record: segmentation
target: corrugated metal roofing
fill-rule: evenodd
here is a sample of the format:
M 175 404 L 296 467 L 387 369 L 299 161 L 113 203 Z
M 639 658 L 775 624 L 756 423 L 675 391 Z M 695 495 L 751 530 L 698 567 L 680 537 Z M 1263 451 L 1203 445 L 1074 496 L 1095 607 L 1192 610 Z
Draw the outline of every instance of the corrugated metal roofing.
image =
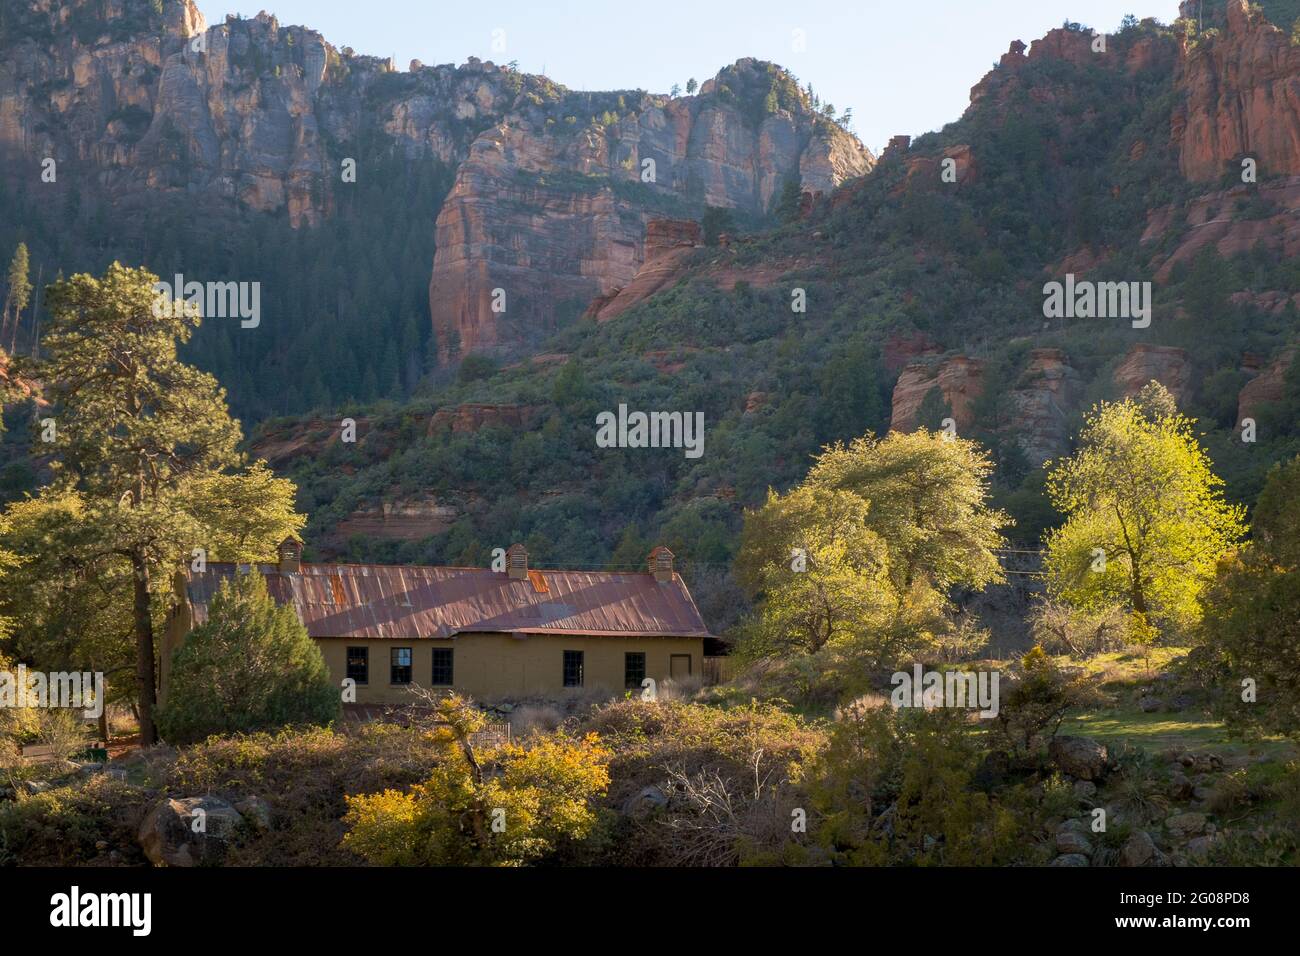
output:
M 708 637 L 707 629 L 684 582 L 675 573 L 671 582 L 659 583 L 651 573 L 636 573 L 530 570 L 527 579 L 515 580 L 500 572 L 474 568 L 303 563 L 299 572 L 281 574 L 275 564 L 258 565 L 276 602 L 293 606 L 312 637 L 342 637 L 399 639 L 448 638 L 466 632 L 511 632 L 520 636 L 547 633 L 602 636 Z M 234 575 L 236 564 L 210 563 L 206 571 L 187 573 L 186 589 L 196 624 L 206 621 L 208 604 L 220 582 Z

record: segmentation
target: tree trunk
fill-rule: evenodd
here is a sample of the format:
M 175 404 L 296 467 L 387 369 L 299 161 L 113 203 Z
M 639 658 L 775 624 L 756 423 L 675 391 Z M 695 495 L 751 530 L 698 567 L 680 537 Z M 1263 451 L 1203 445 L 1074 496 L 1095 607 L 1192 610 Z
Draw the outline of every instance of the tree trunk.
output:
M 1134 611 L 1145 616 L 1147 609 L 1144 592 L 1141 579 L 1140 571 L 1136 562 L 1133 562 L 1131 576 L 1131 592 Z
M 155 694 L 155 658 L 149 587 L 149 567 L 142 553 L 137 552 L 132 555 L 134 594 L 134 617 L 137 646 L 137 696 L 141 744 L 146 747 L 157 742 L 157 734 L 154 722 Z

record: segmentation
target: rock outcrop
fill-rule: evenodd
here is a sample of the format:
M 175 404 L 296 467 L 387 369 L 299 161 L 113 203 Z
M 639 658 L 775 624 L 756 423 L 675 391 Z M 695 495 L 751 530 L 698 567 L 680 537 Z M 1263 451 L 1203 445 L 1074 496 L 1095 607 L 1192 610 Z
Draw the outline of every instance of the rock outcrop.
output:
M 783 75 L 770 65 L 747 59 L 723 70 L 694 96 L 672 98 L 627 92 L 601 117 L 586 121 L 594 108 L 565 101 L 558 112 L 518 108 L 475 141 L 437 218 L 435 259 L 429 288 L 430 306 L 442 363 L 472 352 L 508 352 L 547 333 L 564 314 L 580 314 L 593 300 L 605 319 L 623 310 L 612 301 L 650 260 L 648 226 L 656 206 L 725 207 L 756 214 L 766 212 L 787 177 L 799 180 L 806 189 L 826 191 L 871 169 L 872 157 L 852 136 L 820 117 L 801 99 L 769 111 L 767 93 L 779 88 Z
M 531 426 L 541 411 L 540 407 L 514 404 L 497 404 L 467 403 L 458 406 L 441 408 L 431 417 L 427 430 L 429 436 L 441 433 L 468 434 L 487 427 L 501 427 L 520 431 Z
M 447 531 L 463 514 L 463 510 L 455 505 L 443 503 L 434 498 L 425 497 L 388 500 L 359 507 L 335 527 L 335 535 L 342 540 L 354 535 L 370 538 L 415 541 Z
M 1181 406 L 1192 393 L 1192 367 L 1190 358 L 1186 350 L 1176 347 L 1152 345 L 1143 343 L 1131 347 L 1113 374 L 1113 380 L 1123 397 L 1135 397 L 1153 380 L 1158 382 L 1171 392 Z
M 701 226 L 693 220 L 652 220 L 647 223 L 644 244 L 644 263 L 628 285 L 607 296 L 598 297 L 588 309 L 587 315 L 603 322 L 614 318 L 668 285 L 680 274 L 692 251 L 700 245 L 702 238 Z
M 1293 45 L 1287 33 L 1272 24 L 1246 0 L 1228 0 L 1226 26 L 1217 36 L 1202 38 L 1194 47 L 1185 49 L 1178 66 L 1177 83 L 1186 100 L 1174 113 L 1170 136 L 1179 150 L 1181 172 L 1191 181 L 1216 182 L 1234 166 L 1239 173 L 1242 157 L 1253 157 L 1259 164 L 1260 180 L 1272 175 L 1300 175 L 1300 46 Z
M 941 355 L 943 351 L 935 340 L 926 333 L 918 331 L 903 331 L 899 330 L 890 334 L 882 348 L 881 362 L 885 370 L 891 373 L 897 373 L 903 368 L 921 358 Z
M 951 410 L 952 417 L 958 428 L 963 428 L 973 422 L 972 405 L 982 393 L 984 385 L 983 376 L 984 366 L 981 360 L 963 356 L 953 356 L 938 364 L 912 363 L 903 369 L 893 391 L 890 431 L 912 431 L 922 424 L 921 413 L 926 398 L 937 389 L 942 402 Z
M 1175 207 L 1162 207 L 1151 212 L 1141 240 L 1143 244 L 1158 242 L 1183 218 L 1187 226 L 1178 243 L 1168 255 L 1153 261 L 1156 282 L 1167 283 L 1176 265 L 1189 262 L 1204 248 L 1213 247 L 1222 257 L 1230 258 L 1261 246 L 1289 258 L 1300 256 L 1300 174 L 1249 187 L 1245 185 L 1207 194 Z
M 1082 385 L 1078 373 L 1070 364 L 1067 355 L 1060 349 L 1043 348 L 1031 350 L 1029 365 L 1011 395 L 1015 418 L 1016 437 L 1029 462 L 1035 467 L 1068 451 L 1070 443 L 1070 417 L 1082 396 Z
M 60 166 L 60 181 L 90 177 L 118 209 L 136 210 L 131 228 L 146 230 L 149 204 L 161 195 L 203 207 L 205 217 L 246 209 L 285 215 L 294 226 L 315 226 L 327 219 L 350 179 L 372 175 L 375 144 L 413 160 L 434 157 L 457 170 L 453 187 L 440 209 L 427 210 L 437 242 L 428 295 L 441 361 L 473 352 L 505 352 L 535 341 L 565 318 L 576 318 L 596 298 L 627 287 L 647 260 L 646 227 L 650 221 L 699 215 L 707 204 L 764 214 L 789 178 L 821 194 L 871 169 L 874 159 L 856 138 L 817 111 L 793 78 L 774 65 L 746 59 L 724 69 L 694 96 L 672 97 L 635 91 L 576 93 L 543 78 L 478 60 L 398 72 L 390 61 L 337 50 L 311 29 L 282 25 L 269 13 L 208 26 L 192 1 L 101 0 L 14 0 L 7 8 L 0 60 L 0 158 L 28 172 L 50 157 Z
M 1286 395 L 1286 377 L 1300 351 L 1300 347 L 1291 346 L 1285 349 L 1255 377 L 1248 382 L 1239 392 L 1237 424 L 1248 418 L 1257 418 L 1262 406 L 1281 401 Z
M 252 443 L 253 454 L 276 467 L 283 467 L 295 459 L 306 456 L 319 457 L 328 448 L 342 440 L 343 424 L 341 420 L 305 419 L 280 427 L 269 428 L 255 438 Z M 366 418 L 353 419 L 356 427 L 354 436 L 359 444 L 369 436 L 372 422 Z

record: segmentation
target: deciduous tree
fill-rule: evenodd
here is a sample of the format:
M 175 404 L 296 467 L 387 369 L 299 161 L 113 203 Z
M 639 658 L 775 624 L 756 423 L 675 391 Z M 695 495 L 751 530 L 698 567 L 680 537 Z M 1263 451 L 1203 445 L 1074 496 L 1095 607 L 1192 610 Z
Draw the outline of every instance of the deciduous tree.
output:
M 1154 381 L 1135 399 L 1100 404 L 1090 413 L 1080 436 L 1078 452 L 1053 466 L 1046 486 L 1055 505 L 1066 517 L 1065 523 L 1047 536 L 1046 568 L 1051 593 L 1077 607 L 1094 610 L 1117 605 L 1155 625 L 1192 626 L 1200 619 L 1202 595 L 1213 577 L 1216 562 L 1243 535 L 1243 510 L 1224 501 L 1222 483 L 1193 433 L 1193 421 L 1178 413 L 1170 393 Z

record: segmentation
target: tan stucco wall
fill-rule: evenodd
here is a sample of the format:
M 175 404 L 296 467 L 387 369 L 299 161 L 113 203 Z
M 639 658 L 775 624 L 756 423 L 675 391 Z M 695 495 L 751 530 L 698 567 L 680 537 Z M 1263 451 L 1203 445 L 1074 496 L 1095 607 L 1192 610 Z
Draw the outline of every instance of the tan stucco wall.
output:
M 702 674 L 703 639 L 697 638 L 663 638 L 579 637 L 536 635 L 519 638 L 498 634 L 465 634 L 449 640 L 317 639 L 336 685 L 346 676 L 346 649 L 353 646 L 369 647 L 369 683 L 357 687 L 357 703 L 408 704 L 412 699 L 407 687 L 390 685 L 390 648 L 409 647 L 413 650 L 412 683 L 428 688 L 431 682 L 433 646 L 454 649 L 454 689 L 483 701 L 504 697 L 559 696 L 565 693 L 604 691 L 615 697 L 624 694 L 624 652 L 645 652 L 647 676 L 661 682 L 670 676 L 671 655 L 690 655 L 690 673 L 698 679 Z M 563 651 L 584 651 L 584 684 L 582 689 L 563 688 Z

